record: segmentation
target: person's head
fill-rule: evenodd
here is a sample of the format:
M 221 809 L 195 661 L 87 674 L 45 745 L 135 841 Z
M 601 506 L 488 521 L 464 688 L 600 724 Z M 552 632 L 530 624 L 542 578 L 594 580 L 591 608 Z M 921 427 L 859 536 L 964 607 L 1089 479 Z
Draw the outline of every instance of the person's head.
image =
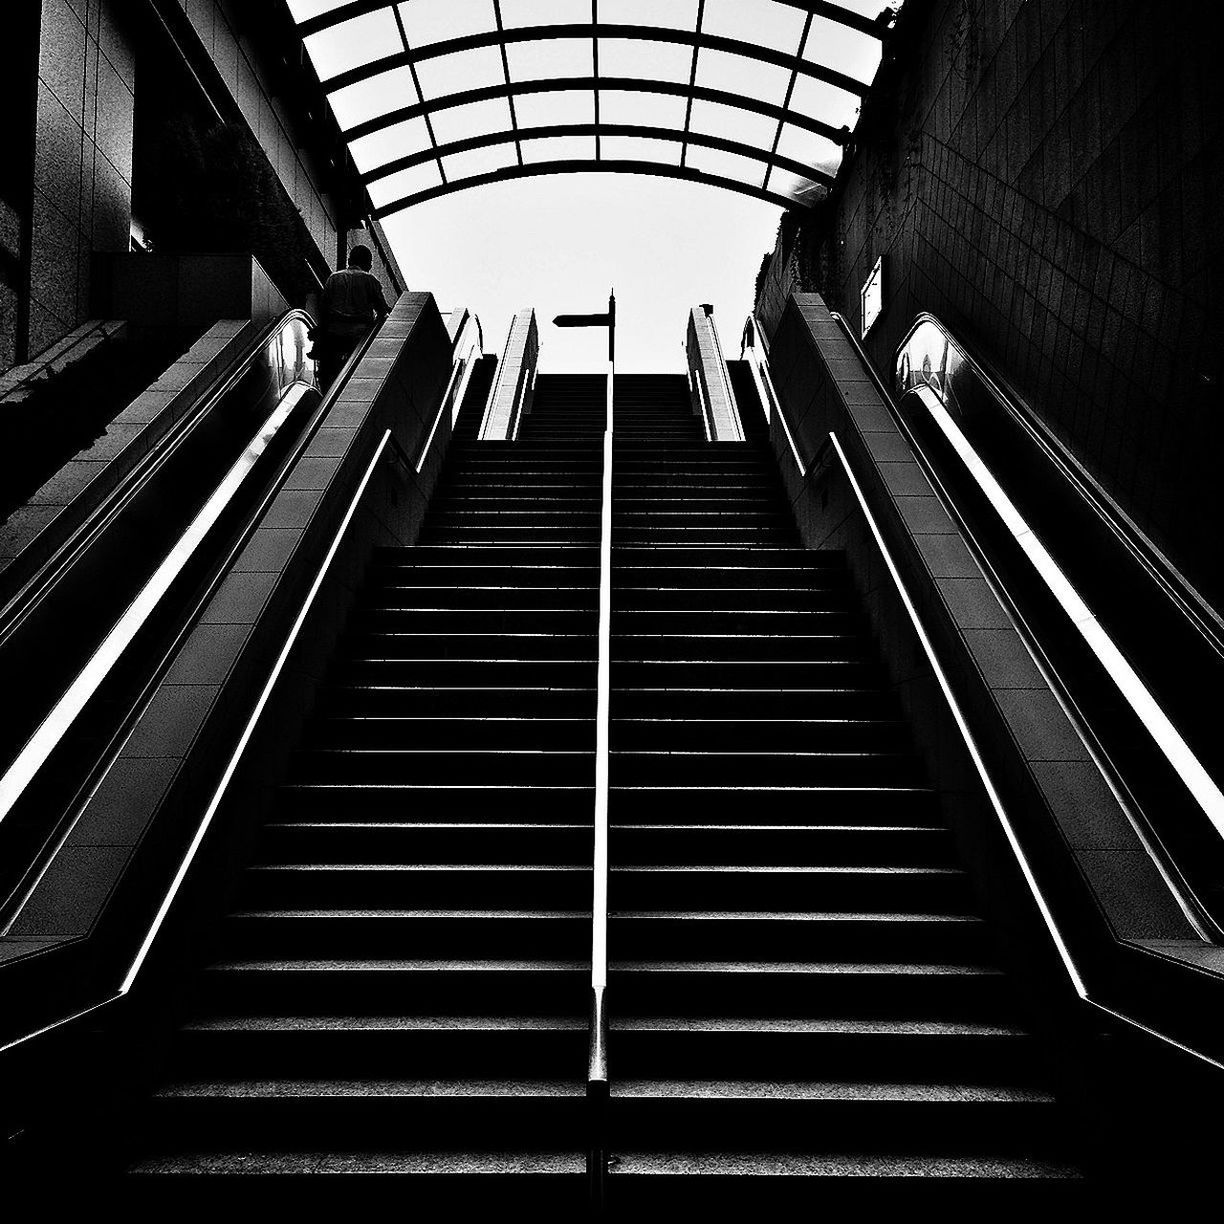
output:
M 372 270 L 372 254 L 369 248 L 363 245 L 356 245 L 350 251 L 348 257 L 348 266 L 368 272 Z

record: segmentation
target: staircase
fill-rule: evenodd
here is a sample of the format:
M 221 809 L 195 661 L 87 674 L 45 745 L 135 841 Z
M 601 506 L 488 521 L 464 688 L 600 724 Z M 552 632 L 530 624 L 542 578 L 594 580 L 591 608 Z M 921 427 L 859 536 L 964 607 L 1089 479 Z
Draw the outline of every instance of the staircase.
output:
M 1078 1182 L 1038 1051 L 992 949 L 859 609 L 843 556 L 802 550 L 759 425 L 745 444 L 705 444 L 682 377 L 618 376 L 615 456 L 610 933 L 611 1209 L 751 1211 L 759 1218 L 862 1203 L 992 1204 L 1063 1195 Z M 301 749 L 224 926 L 219 955 L 201 971 L 165 1075 L 146 1108 L 130 1178 L 147 1189 L 308 1187 L 314 1204 L 325 1187 L 395 1181 L 411 1205 L 585 1213 L 589 1113 L 585 1105 L 603 377 L 543 376 L 517 444 L 477 443 L 475 419 L 463 419 L 417 546 L 379 553 Z
M 705 444 L 683 377 L 618 377 L 614 478 L 610 936 L 611 1203 L 615 1209 L 674 1207 L 753 1210 L 762 1219 L 833 1204 L 924 1193 L 938 1204 L 1061 1191 L 1078 1176 L 1063 1158 L 1058 1107 L 1043 1081 L 1034 1040 L 1022 1027 L 939 812 L 866 630 L 842 555 L 802 550 L 759 425 L 745 444 Z
M 478 420 L 462 418 L 417 547 L 380 552 L 301 751 L 225 925 L 220 955 L 199 974 L 194 1007 L 177 1037 L 168 1073 L 149 1104 L 133 1179 L 154 1186 L 310 1186 L 312 1196 L 347 1173 L 404 1184 L 411 1204 L 461 1202 L 582 1204 L 585 1200 L 585 1085 L 589 967 L 599 506 L 605 403 L 604 378 L 544 378 L 515 444 L 477 443 Z

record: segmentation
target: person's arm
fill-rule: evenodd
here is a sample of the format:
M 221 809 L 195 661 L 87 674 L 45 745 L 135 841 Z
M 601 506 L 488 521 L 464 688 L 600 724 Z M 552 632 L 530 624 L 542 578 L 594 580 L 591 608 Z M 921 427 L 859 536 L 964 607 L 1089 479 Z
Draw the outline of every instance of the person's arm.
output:
M 381 282 L 377 277 L 373 277 L 373 306 L 376 316 L 377 322 L 381 322 L 389 312 L 389 308 L 387 304 Z

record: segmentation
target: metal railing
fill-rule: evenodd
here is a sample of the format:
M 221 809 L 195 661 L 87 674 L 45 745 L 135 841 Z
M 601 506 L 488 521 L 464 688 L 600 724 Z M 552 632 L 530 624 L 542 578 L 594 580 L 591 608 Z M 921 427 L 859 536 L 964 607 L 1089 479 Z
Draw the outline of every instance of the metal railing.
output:
M 609 1020 L 606 995 L 608 980 L 608 877 L 609 871 L 610 669 L 612 593 L 612 492 L 614 421 L 614 359 L 608 360 L 601 502 L 600 561 L 597 647 L 596 745 L 595 749 L 590 1017 L 587 1092 L 591 1131 L 588 1152 L 588 1179 L 592 1206 L 601 1210 L 605 1204 L 608 1161 L 607 1113 L 609 1090 L 608 1051 Z
M 756 331 L 755 355 L 753 365 L 760 365 L 758 387 L 768 387 L 769 396 L 762 395 L 762 406 L 769 404 L 791 441 L 791 454 L 800 474 L 813 470 L 827 447 L 833 452 L 928 663 L 998 825 L 1054 947 L 1076 997 L 1095 1010 L 1163 1044 L 1220 1069 L 1224 1062 L 1105 998 L 1093 984 L 1083 955 L 1073 946 L 1075 941 L 1060 926 L 1049 889 L 1044 885 L 1003 800 L 1002 791 L 985 760 L 933 640 L 888 547 L 868 499 L 835 432 L 829 433 L 818 453 L 804 463 L 795 445 L 786 413 L 773 390 L 766 353 L 759 347 L 761 336 L 753 317 L 747 325 Z M 914 451 L 915 456 L 961 528 L 975 555 L 981 555 L 977 543 L 962 520 L 905 422 L 898 414 L 891 395 L 872 366 L 853 331 L 842 317 L 831 311 Z M 1012 601 L 993 579 L 991 585 L 1009 608 Z
M 530 410 L 530 402 L 535 383 L 539 349 L 538 328 L 534 308 L 525 308 L 516 314 L 511 325 L 494 384 L 479 431 L 479 441 L 513 441 L 517 439 L 523 416 Z
M 391 459 L 412 471 L 414 460 L 405 454 L 388 428 L 371 444 L 369 457 L 307 593 L 295 614 L 243 728 L 150 922 L 137 937 L 140 944 L 131 952 L 118 954 L 123 967 L 115 971 L 119 980 L 109 994 L 22 1034 L 0 1046 L 0 1054 L 10 1053 L 41 1037 L 113 1008 L 132 992 L 193 867 L 245 753 L 346 538 L 371 481 L 380 464 Z M 351 356 L 289 457 L 281 466 L 280 477 L 287 475 L 313 435 L 313 427 L 327 410 L 377 334 L 376 328 Z M 190 624 L 203 609 L 249 537 L 245 531 L 230 550 L 217 576 L 194 606 Z M 255 526 L 277 492 L 282 481 L 278 478 L 252 513 L 250 524 Z M 436 432 L 431 430 L 421 461 L 426 458 Z M 175 647 L 184 639 L 187 629 L 176 640 Z
M 692 308 L 687 329 L 686 354 L 690 383 L 697 395 L 697 405 L 708 441 L 744 442 L 743 428 L 717 330 L 711 312 L 713 307 L 702 306 Z

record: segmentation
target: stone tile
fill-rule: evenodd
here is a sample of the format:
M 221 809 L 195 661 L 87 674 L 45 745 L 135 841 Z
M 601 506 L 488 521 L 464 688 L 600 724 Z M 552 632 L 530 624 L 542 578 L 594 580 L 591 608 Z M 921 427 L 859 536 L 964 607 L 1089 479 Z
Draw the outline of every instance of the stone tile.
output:
M 1013 627 L 1003 628 L 967 629 L 962 632 L 962 636 L 988 687 L 994 689 L 1047 689 L 1045 680 L 1019 634 Z
M 233 568 L 235 572 L 258 572 L 279 573 L 284 570 L 293 551 L 305 533 L 301 530 L 260 527 L 247 543 Z
M 180 685 L 163 683 L 154 695 L 122 750 L 125 758 L 185 758 L 192 742 L 202 726 L 220 690 L 218 686 L 198 684 Z
M 84 811 L 69 835 L 68 846 L 135 846 L 144 834 L 181 764 L 177 759 L 135 759 L 125 755 L 114 762 L 88 801 Z
M 935 578 L 981 578 L 982 571 L 959 533 L 939 535 L 921 535 L 914 537 L 916 546 L 931 576 Z
M 305 527 L 311 516 L 322 500 L 322 492 L 318 490 L 308 490 L 290 491 L 286 490 L 278 493 L 260 523 L 260 527 L 301 529 Z
M 49 505 L 24 506 L 13 512 L 0 526 L 0 557 L 12 558 L 19 556 L 40 533 L 57 519 L 62 511 L 61 507 Z
M 42 31 L 39 47 L 39 77 L 78 121 L 83 123 L 83 111 L 87 42 L 86 30 L 82 20 L 66 0 L 43 0 Z
M 303 455 L 309 458 L 342 458 L 351 446 L 356 435 L 356 429 L 320 428 L 315 434 Z
M 65 506 L 82 493 L 100 476 L 104 476 L 109 465 L 103 461 L 88 461 L 72 460 L 67 463 L 48 481 L 30 497 L 29 503 L 34 505 Z
M 84 131 L 78 121 L 47 86 L 40 84 L 38 89 L 36 131 L 35 187 L 48 201 L 52 201 L 67 222 L 75 226 L 80 224 L 82 180 L 87 158 L 92 178 L 92 151 L 87 150 Z
M 1012 629 L 1013 625 L 1010 617 L 997 598 L 984 577 L 958 578 L 943 577 L 936 579 L 936 586 L 958 627 L 963 630 L 974 629 Z
M 319 490 L 328 488 L 340 465 L 341 458 L 312 458 L 302 457 L 294 466 L 282 487 L 286 490 Z
M 254 624 L 265 605 L 280 574 L 270 573 L 239 573 L 226 576 L 199 620 L 201 624 Z
M 251 633 L 250 625 L 241 624 L 202 624 L 195 627 L 164 677 L 166 684 L 187 685 L 196 684 L 213 685 L 222 683 L 238 658 Z
M 1129 819 L 1098 768 L 1091 760 L 1060 762 L 1033 762 L 1031 771 L 1064 836 L 1074 849 L 1108 849 L 1132 851 L 1141 849 L 1141 842 Z
M 916 461 L 911 460 L 907 462 L 886 462 L 877 464 L 877 468 L 886 487 L 894 496 L 929 496 L 934 493 L 925 474 Z
M 1076 853 L 1076 858 L 1117 936 L 1123 939 L 1182 939 L 1194 937 L 1195 932 L 1175 902 L 1146 851 L 1087 850 Z
M 917 535 L 929 534 L 956 535 L 959 539 L 959 533 L 940 500 L 934 496 L 923 497 L 909 496 L 895 497 L 895 503 L 903 521 L 912 534 Z
M 1021 753 L 1026 761 L 1085 761 L 1090 759 L 1088 752 L 1055 696 L 1047 689 L 1010 689 L 994 691 L 993 697 L 1005 719 Z
M 90 845 L 62 847 L 6 932 L 17 937 L 40 936 L 80 936 L 88 933 L 119 878 L 131 854 L 130 847 L 116 845 Z

